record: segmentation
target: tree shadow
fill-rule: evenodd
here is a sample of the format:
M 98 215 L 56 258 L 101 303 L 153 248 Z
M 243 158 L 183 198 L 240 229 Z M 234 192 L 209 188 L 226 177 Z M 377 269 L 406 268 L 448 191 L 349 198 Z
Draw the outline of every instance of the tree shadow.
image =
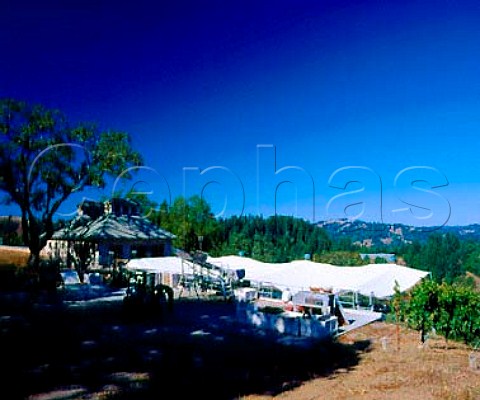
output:
M 67 308 L 61 306 L 34 308 L 21 317 L 21 323 L 2 332 L 0 344 L 2 374 L 12 398 L 26 398 L 31 394 L 48 392 L 63 387 L 79 385 L 88 393 L 110 392 L 108 399 L 156 399 L 173 392 L 180 398 L 234 399 L 249 394 L 278 394 L 317 377 L 330 375 L 339 369 L 346 370 L 358 365 L 361 353 L 370 350 L 370 341 L 343 344 L 334 340 L 315 341 L 303 340 L 284 341 L 285 337 L 270 334 L 240 325 L 234 321 L 234 305 L 217 302 L 190 301 L 176 304 L 173 315 L 155 315 L 138 318 L 125 317 L 120 304 L 106 304 L 95 306 Z

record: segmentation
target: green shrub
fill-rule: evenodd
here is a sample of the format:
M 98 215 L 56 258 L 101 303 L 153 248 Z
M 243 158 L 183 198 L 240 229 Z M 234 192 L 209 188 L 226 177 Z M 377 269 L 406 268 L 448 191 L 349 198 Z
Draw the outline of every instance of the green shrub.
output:
M 399 305 L 401 318 L 411 327 L 421 332 L 421 341 L 425 341 L 426 336 L 433 328 L 438 333 L 444 336 L 447 341 L 451 339 L 460 340 L 472 345 L 480 335 L 480 293 L 476 292 L 468 285 L 442 283 L 440 284 L 430 280 L 425 280 L 414 288 L 409 295 L 396 293 L 394 303 Z

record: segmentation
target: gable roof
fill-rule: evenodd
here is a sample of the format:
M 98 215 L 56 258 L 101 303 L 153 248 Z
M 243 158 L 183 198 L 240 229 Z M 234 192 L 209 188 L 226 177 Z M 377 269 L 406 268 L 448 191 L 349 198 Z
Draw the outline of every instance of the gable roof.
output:
M 160 228 L 144 217 L 138 216 L 116 215 L 111 213 L 105 214 L 96 219 L 94 219 L 84 214 L 73 219 L 69 225 L 55 232 L 51 239 L 58 240 L 81 241 L 100 242 L 125 242 L 130 243 L 152 241 L 160 242 L 175 238 L 175 235 L 165 230 Z

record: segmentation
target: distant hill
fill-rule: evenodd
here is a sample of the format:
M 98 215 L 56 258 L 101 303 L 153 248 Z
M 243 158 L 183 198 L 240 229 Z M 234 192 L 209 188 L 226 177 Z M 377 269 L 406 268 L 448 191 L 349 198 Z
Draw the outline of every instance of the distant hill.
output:
M 411 243 L 416 240 L 423 244 L 433 232 L 444 233 L 450 232 L 458 236 L 460 240 L 480 240 L 480 224 L 473 224 L 465 226 L 418 227 L 401 224 L 392 224 L 377 222 L 368 222 L 359 220 L 337 219 L 338 220 L 318 221 L 316 225 L 326 230 L 333 241 L 347 238 L 356 244 L 366 247 L 377 247 L 386 248 Z

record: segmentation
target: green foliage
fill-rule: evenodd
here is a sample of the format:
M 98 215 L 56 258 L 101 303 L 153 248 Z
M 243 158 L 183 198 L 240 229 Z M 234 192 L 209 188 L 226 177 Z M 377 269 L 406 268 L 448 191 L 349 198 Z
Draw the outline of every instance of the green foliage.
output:
M 462 261 L 465 255 L 462 251 L 461 243 L 457 236 L 452 233 L 447 233 L 443 235 L 436 233 L 432 233 L 429 237 L 426 243 L 422 245 L 418 242 L 414 242 L 412 245 L 405 247 L 404 257 L 408 265 L 414 268 L 430 271 L 434 280 L 438 282 L 446 281 L 452 283 L 456 277 L 460 276 L 466 271 Z
M 358 252 L 348 251 L 334 251 L 316 256 L 315 257 L 315 261 L 322 263 L 326 263 L 334 265 L 343 266 L 359 266 L 368 264 L 368 259 L 363 260 Z
M 439 295 L 439 286 L 435 281 L 429 280 L 425 280 L 422 284 L 417 286 L 412 290 L 411 297 L 406 313 L 406 319 L 410 326 L 421 332 L 421 339 L 423 343 L 426 338 L 426 334 L 436 325 L 436 321 L 438 317 Z
M 192 251 L 200 248 L 199 237 L 203 238 L 201 243 L 202 249 L 214 256 L 237 254 L 242 254 L 264 262 L 286 262 L 296 259 L 303 259 L 306 254 L 310 254 L 313 258 L 330 250 L 331 242 L 325 231 L 301 219 L 287 216 L 278 216 L 266 218 L 259 216 L 232 217 L 225 219 L 215 219 L 207 202 L 196 195 L 188 199 L 181 197 L 176 198 L 170 207 L 165 201 L 160 206 L 150 217 L 153 222 L 176 235 L 175 246 L 186 251 Z
M 92 124 L 83 123 L 72 125 L 60 111 L 48 109 L 41 105 L 33 105 L 11 99 L 0 100 L 0 190 L 6 194 L 6 201 L 16 203 L 21 211 L 24 244 L 29 247 L 38 268 L 39 253 L 54 231 L 53 216 L 69 196 L 90 186 L 104 187 L 106 175 L 116 177 L 121 174 L 127 178 L 129 167 L 141 164 L 141 156 L 131 149 L 128 133 L 120 132 L 101 132 Z
M 307 253 L 315 259 L 317 255 L 330 251 L 331 245 L 330 239 L 324 230 L 302 219 L 289 216 L 276 216 L 265 218 L 258 216 L 246 216 L 244 217 L 233 217 L 219 221 L 221 227 L 218 248 L 220 254 L 237 254 L 241 252 L 245 255 L 264 262 L 287 262 L 297 259 L 303 259 Z
M 165 200 L 156 211 L 152 212 L 149 218 L 158 225 L 167 230 L 173 233 L 177 236 L 174 243 L 175 246 L 186 251 L 192 251 L 201 248 L 205 251 L 211 251 L 215 248 L 217 241 L 219 226 L 213 215 L 209 204 L 203 199 L 198 196 L 193 196 L 188 199 L 181 197 L 176 198 L 170 207 Z
M 432 280 L 426 280 L 414 288 L 408 297 L 401 298 L 400 294 L 395 295 L 395 301 L 400 301 L 404 304 L 403 315 L 407 323 L 413 328 L 420 331 L 423 343 L 429 331 L 433 329 L 444 336 L 447 340 L 451 339 L 462 340 L 466 343 L 472 343 L 480 337 L 480 294 L 467 286 L 455 284 L 451 284 L 444 282 L 440 284 Z
M 480 276 L 480 241 L 469 240 L 462 243 L 461 249 L 462 257 L 462 263 L 465 270 L 474 274 Z

